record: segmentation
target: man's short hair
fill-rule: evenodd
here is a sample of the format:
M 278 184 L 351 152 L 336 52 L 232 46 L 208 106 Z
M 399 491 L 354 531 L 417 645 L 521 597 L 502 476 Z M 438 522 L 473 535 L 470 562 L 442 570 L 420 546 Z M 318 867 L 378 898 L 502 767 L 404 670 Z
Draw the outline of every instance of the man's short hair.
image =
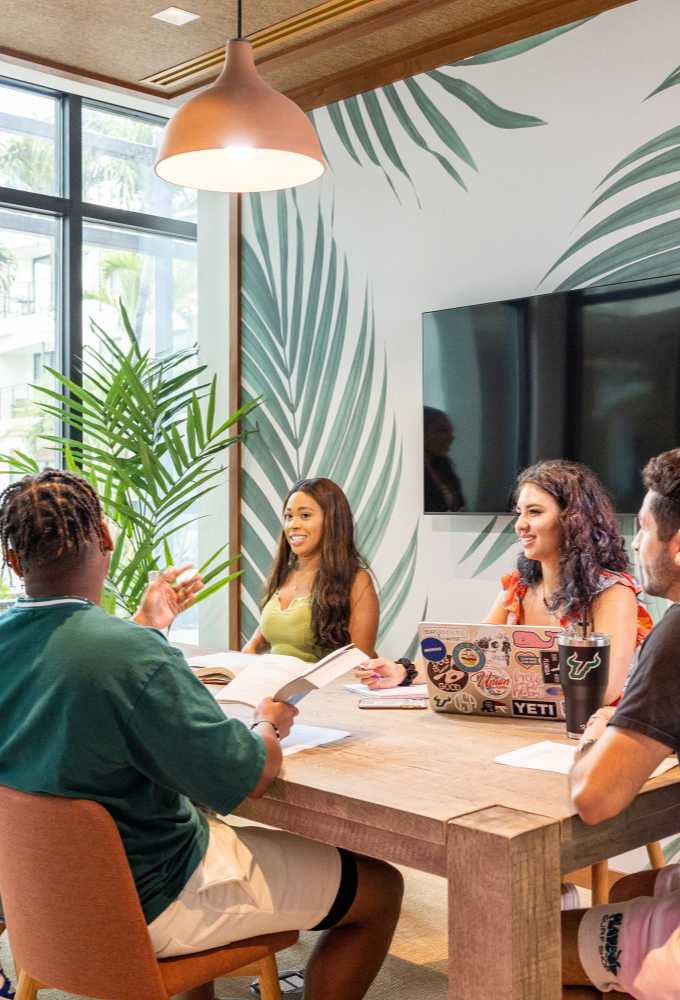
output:
M 680 448 L 676 448 L 660 454 L 649 460 L 642 473 L 644 485 L 653 495 L 650 501 L 650 510 L 657 524 L 657 533 L 660 540 L 667 541 L 680 529 Z

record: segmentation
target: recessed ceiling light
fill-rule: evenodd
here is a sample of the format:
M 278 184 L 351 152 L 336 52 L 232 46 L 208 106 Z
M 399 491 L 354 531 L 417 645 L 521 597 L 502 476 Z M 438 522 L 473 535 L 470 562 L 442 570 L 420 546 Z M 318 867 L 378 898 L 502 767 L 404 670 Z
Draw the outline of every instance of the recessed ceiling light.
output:
M 177 7 L 172 6 L 152 15 L 152 17 L 158 19 L 176 26 L 182 26 L 192 21 L 200 18 L 200 15 L 187 11 Z

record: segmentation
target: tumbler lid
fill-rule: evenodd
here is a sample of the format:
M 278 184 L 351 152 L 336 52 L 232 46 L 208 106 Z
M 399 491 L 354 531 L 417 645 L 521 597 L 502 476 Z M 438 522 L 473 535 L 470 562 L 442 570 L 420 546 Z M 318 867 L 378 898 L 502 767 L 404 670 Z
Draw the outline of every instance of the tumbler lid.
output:
M 562 633 L 557 638 L 558 645 L 562 646 L 581 647 L 586 648 L 611 646 L 611 635 L 603 633 L 592 633 L 586 636 L 569 633 Z

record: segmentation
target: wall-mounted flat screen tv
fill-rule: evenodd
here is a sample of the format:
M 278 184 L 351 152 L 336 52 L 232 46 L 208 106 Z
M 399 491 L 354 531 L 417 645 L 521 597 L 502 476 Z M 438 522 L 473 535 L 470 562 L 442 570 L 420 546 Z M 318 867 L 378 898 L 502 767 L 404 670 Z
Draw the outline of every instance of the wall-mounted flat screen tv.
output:
M 424 512 L 508 512 L 517 473 L 539 459 L 565 458 L 586 463 L 600 476 L 620 513 L 636 513 L 643 497 L 640 470 L 651 456 L 680 444 L 680 274 L 648 280 L 595 286 L 579 290 L 440 310 L 423 315 L 424 449 Z

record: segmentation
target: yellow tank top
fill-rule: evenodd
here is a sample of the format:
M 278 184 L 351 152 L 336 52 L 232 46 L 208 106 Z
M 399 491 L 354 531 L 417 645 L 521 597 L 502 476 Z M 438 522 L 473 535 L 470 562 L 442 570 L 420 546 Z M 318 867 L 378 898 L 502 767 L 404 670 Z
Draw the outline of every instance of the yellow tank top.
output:
M 262 609 L 260 625 L 261 631 L 274 654 L 295 656 L 307 662 L 315 662 L 323 657 L 328 651 L 317 646 L 312 627 L 312 594 L 294 599 L 285 610 L 280 607 L 279 595 L 277 591 Z

